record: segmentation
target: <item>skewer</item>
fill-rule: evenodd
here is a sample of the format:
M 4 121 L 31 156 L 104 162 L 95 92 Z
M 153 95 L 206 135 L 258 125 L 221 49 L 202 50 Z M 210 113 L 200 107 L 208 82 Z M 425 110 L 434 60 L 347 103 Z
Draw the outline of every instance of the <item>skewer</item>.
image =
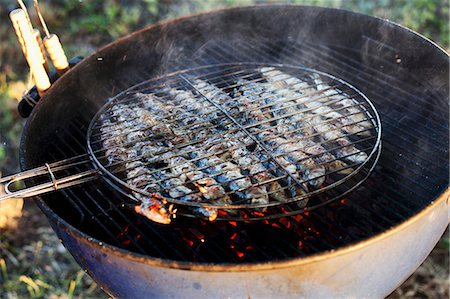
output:
M 34 0 L 34 6 L 39 19 L 44 30 L 46 36 L 45 36 L 43 41 L 46 49 L 55 68 L 58 74 L 61 75 L 69 69 L 69 65 L 68 61 L 61 44 L 57 35 L 50 33 L 43 17 L 40 11 L 39 5 L 37 0 Z
M 41 13 L 38 1 L 34 0 L 34 6 L 38 17 L 40 21 L 42 27 L 47 38 L 51 37 L 50 36 L 50 33 L 47 26 L 45 21 Z
M 24 9 L 15 9 L 10 13 L 10 17 L 19 39 L 19 43 L 22 39 L 21 45 L 23 46 L 24 53 L 31 70 L 36 86 L 41 97 L 45 91 L 50 88 L 51 83 L 44 67 L 42 63 L 42 54 L 40 50 L 39 45 L 33 33 L 25 13 Z
M 24 0 L 17 0 L 18 3 L 20 7 L 23 11 L 24 12 L 29 25 L 30 25 L 30 28 L 32 28 L 31 20 L 30 20 L 28 12 L 26 6 L 23 1 Z

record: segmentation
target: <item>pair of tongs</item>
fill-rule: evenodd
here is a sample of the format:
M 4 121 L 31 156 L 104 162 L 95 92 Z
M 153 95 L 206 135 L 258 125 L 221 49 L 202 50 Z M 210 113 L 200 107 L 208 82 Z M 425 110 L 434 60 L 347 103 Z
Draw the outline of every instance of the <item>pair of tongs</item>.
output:
M 21 7 L 12 11 L 9 16 L 11 20 L 23 52 L 28 63 L 37 89 L 41 96 L 50 88 L 51 84 L 48 74 L 49 66 L 46 56 L 47 52 L 58 74 L 61 75 L 69 69 L 69 64 L 61 44 L 57 35 L 50 33 L 47 27 L 43 17 L 40 11 L 38 1 L 34 0 L 35 9 L 40 21 L 46 35 L 43 40 L 38 29 L 33 29 L 26 7 L 22 0 L 17 0 Z

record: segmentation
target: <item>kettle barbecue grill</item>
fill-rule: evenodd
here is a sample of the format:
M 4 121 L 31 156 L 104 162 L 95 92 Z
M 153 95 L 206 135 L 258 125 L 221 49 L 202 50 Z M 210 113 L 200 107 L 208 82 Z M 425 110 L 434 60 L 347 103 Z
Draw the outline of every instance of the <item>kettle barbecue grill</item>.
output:
M 340 82 L 358 97 L 355 104 L 364 104 L 366 119 L 372 120 L 372 139 L 366 151 L 368 158 L 357 171 L 342 184 L 328 188 L 299 205 L 299 200 L 293 200 L 287 205 L 276 204 L 276 209 L 255 205 L 253 210 L 230 218 L 229 206 L 219 206 L 218 217 L 225 221 L 210 222 L 195 214 L 188 208 L 167 225 L 155 223 L 130 208 L 128 194 L 118 187 L 113 175 L 37 197 L 37 202 L 63 243 L 79 263 L 112 297 L 284 297 L 382 297 L 388 294 L 411 274 L 434 246 L 448 224 L 448 126 L 449 64 L 448 55 L 434 44 L 413 32 L 387 21 L 341 10 L 296 6 L 273 5 L 224 10 L 188 17 L 154 25 L 112 43 L 79 63 L 55 82 L 34 108 L 24 129 L 21 144 L 21 168 L 27 169 L 87 153 L 91 120 L 108 110 L 109 104 L 134 91 L 153 88 L 159 79 L 165 87 L 175 74 L 182 81 L 185 91 L 192 87 L 192 72 L 202 70 L 208 73 L 219 70 L 222 84 L 206 77 L 207 81 L 226 91 L 226 83 L 237 81 L 228 76 L 230 68 L 241 70 L 255 80 L 247 70 L 262 66 L 277 67 L 299 78 L 301 72 L 316 73 L 331 82 Z M 270 156 L 262 140 L 259 145 L 262 152 Z M 244 125 L 235 118 L 228 118 L 238 127 Z M 198 94 L 197 99 L 215 101 Z M 77 172 L 86 170 L 81 164 Z

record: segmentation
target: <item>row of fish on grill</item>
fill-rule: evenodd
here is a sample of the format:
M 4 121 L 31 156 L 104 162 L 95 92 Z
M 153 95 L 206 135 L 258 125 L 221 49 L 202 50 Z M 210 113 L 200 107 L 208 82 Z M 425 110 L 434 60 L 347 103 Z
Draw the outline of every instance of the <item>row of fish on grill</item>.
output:
M 311 74 L 305 81 L 272 67 L 258 68 L 259 79 L 239 78 L 228 84 L 227 89 L 202 79 L 190 78 L 190 87 L 161 87 L 158 92 L 146 93 L 133 93 L 110 107 L 101 120 L 98 136 L 104 150 L 104 163 L 111 172 L 120 176 L 134 189 L 133 196 L 141 203 L 134 209 L 155 222 L 167 224 L 175 212 L 173 205 L 167 204 L 169 199 L 188 204 L 200 215 L 213 220 L 218 216 L 214 206 L 248 205 L 263 208 L 265 204 L 273 202 L 287 202 L 306 197 L 313 191 L 321 189 L 328 184 L 326 180 L 334 175 L 345 176 L 352 172 L 355 166 L 367 161 L 367 153 L 350 140 L 349 136 L 363 138 L 369 136 L 373 125 L 358 102 L 340 90 L 324 82 L 319 75 Z

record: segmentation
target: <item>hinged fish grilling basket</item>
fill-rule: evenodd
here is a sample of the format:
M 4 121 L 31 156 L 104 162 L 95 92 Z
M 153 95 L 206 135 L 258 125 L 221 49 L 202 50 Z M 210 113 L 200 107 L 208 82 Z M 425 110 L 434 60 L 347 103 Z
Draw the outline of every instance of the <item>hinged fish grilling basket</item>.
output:
M 377 111 L 367 97 L 354 87 L 339 78 L 311 69 L 282 65 L 236 63 L 215 65 L 179 71 L 140 83 L 120 93 L 105 104 L 92 119 L 87 134 L 88 154 L 55 163 L 3 179 L 8 191 L 4 197 L 34 195 L 86 182 L 100 176 L 131 200 L 123 204 L 154 221 L 167 224 L 177 215 L 205 218 L 211 220 L 251 220 L 273 218 L 309 211 L 344 195 L 360 185 L 368 177 L 375 166 L 381 150 L 381 125 Z M 12 193 L 10 186 L 15 181 L 33 178 L 33 186 Z M 50 181 L 37 183 L 36 175 L 49 177 Z

